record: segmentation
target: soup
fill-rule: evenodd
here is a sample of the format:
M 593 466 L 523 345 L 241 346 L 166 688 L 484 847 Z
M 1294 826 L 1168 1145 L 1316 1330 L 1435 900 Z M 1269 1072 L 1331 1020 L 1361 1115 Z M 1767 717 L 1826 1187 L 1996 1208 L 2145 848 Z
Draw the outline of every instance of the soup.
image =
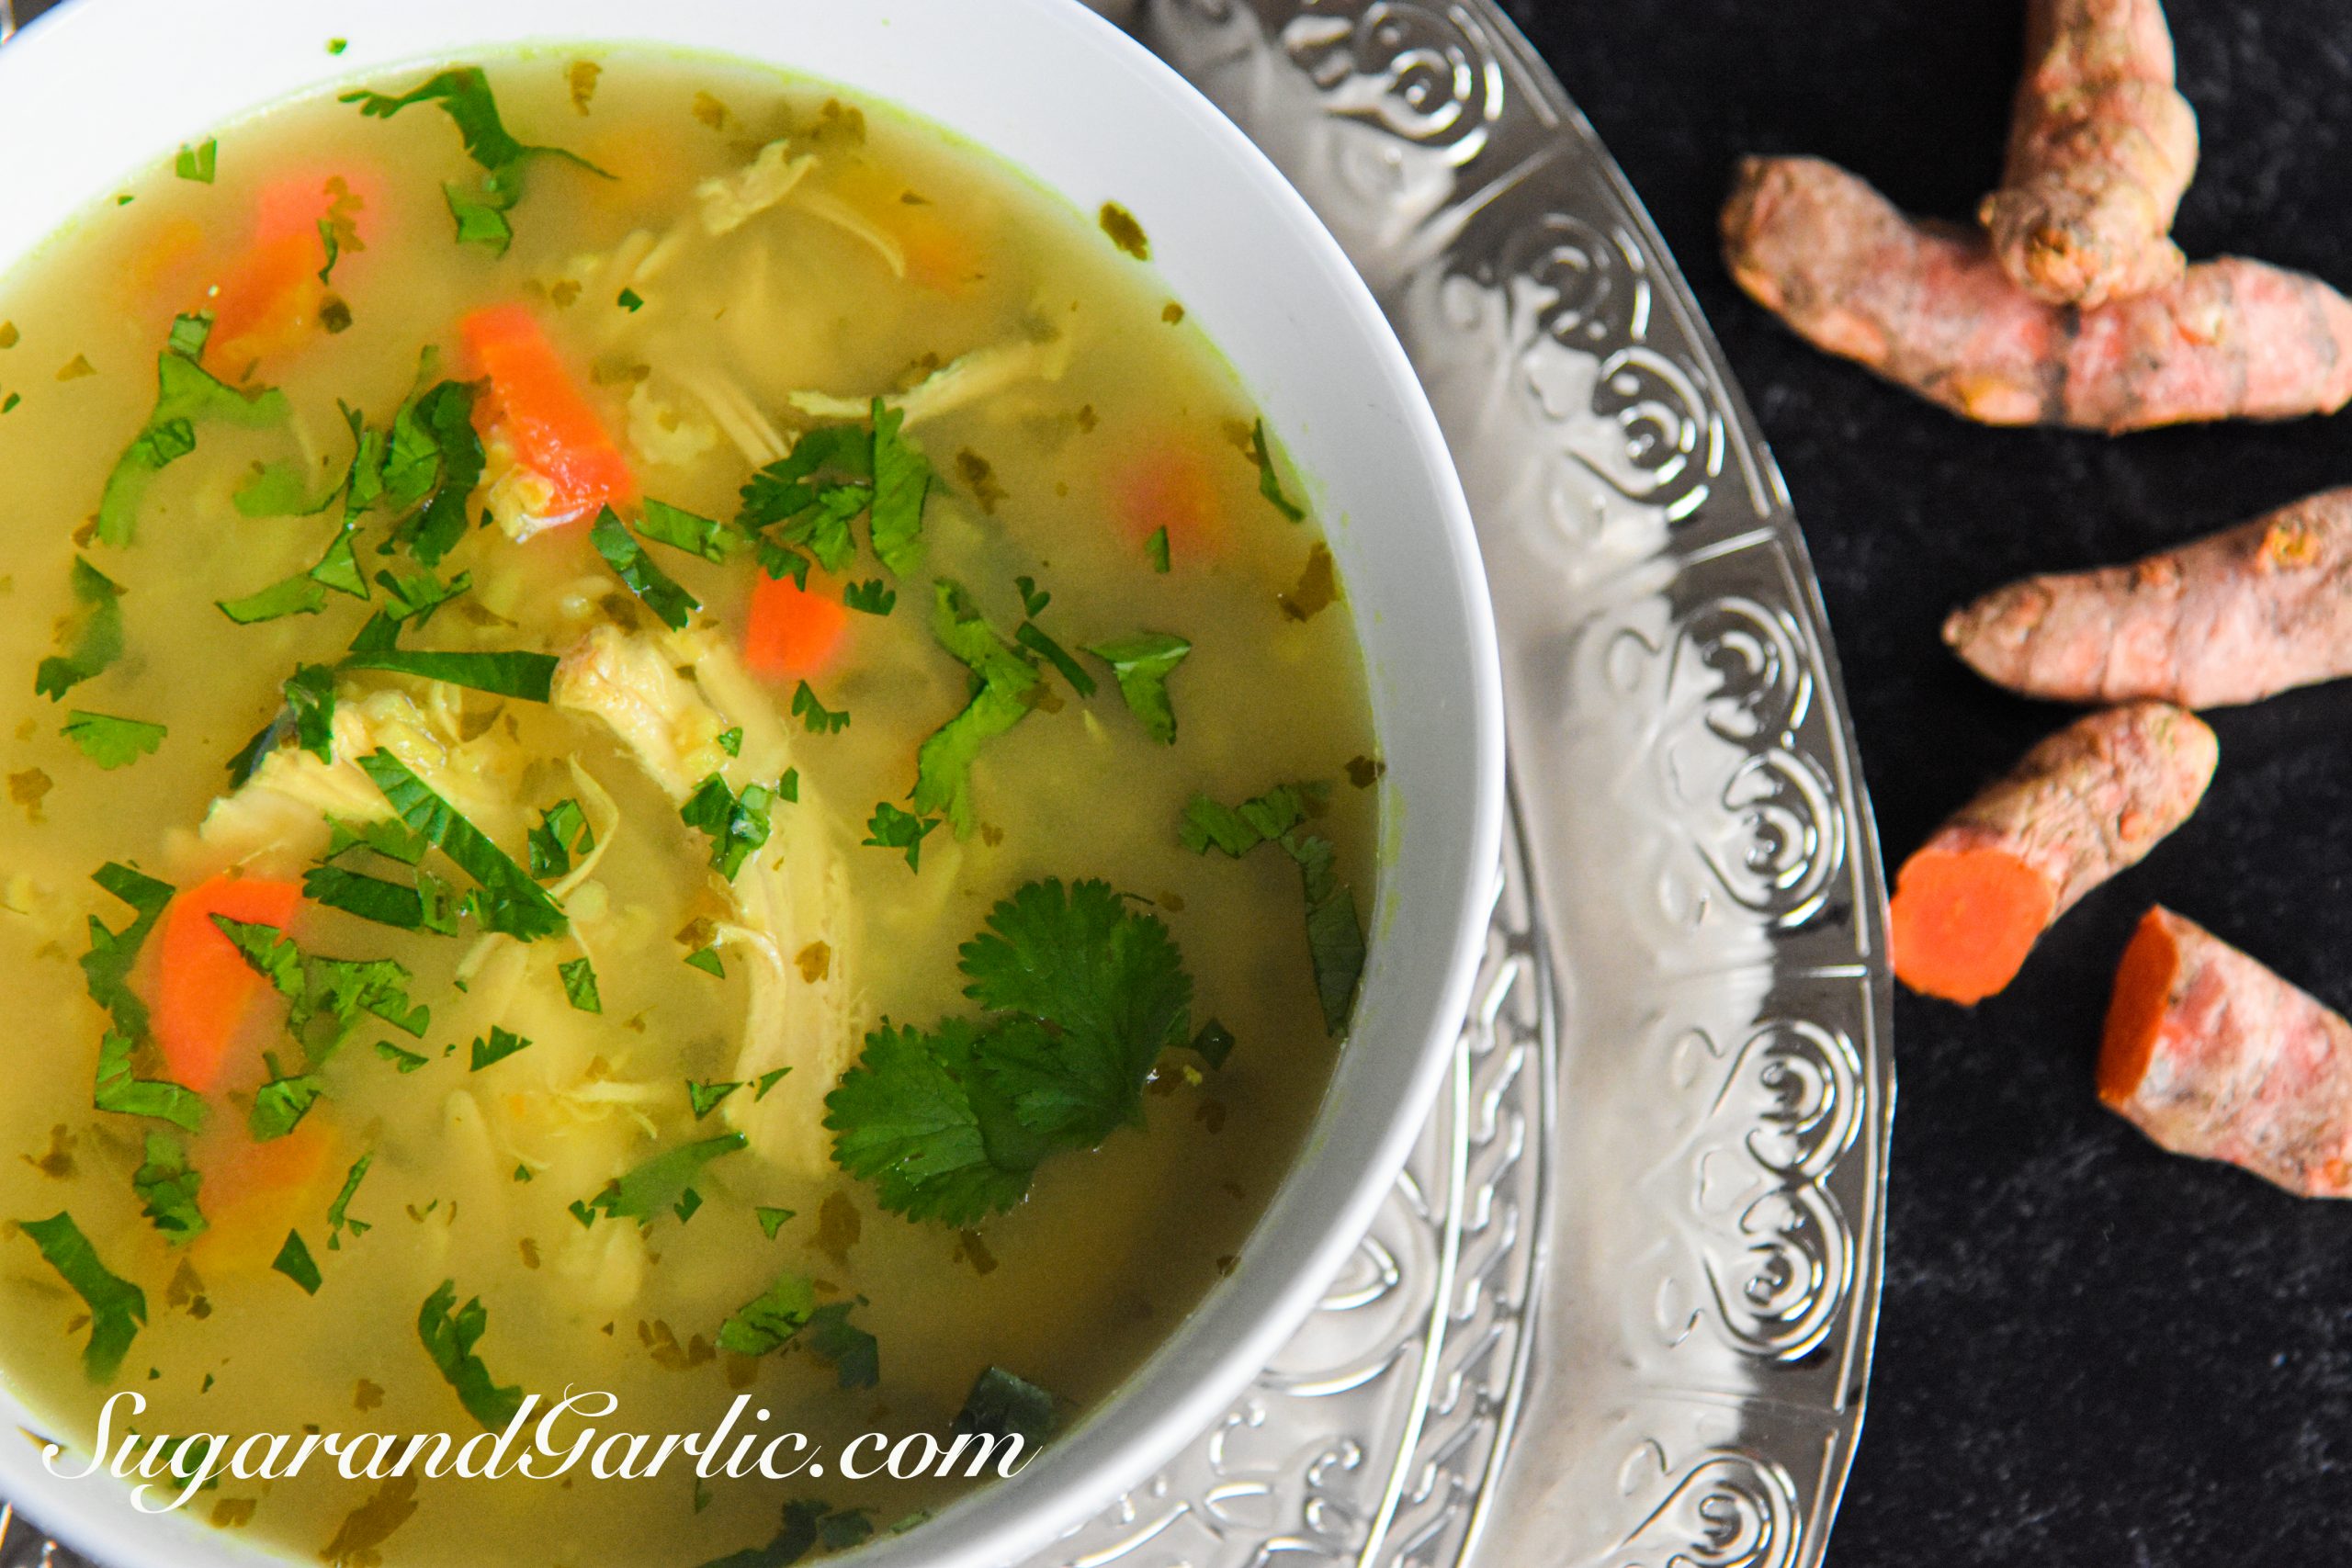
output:
M 1363 953 L 1381 772 L 1349 617 L 1302 480 L 1210 344 L 1154 278 L 1144 228 L 1114 206 L 1083 216 L 919 120 L 748 67 L 615 50 L 514 55 L 286 105 L 189 148 L 104 202 L 0 288 L 0 461 L 13 486 L 0 665 L 15 671 L 0 926 L 19 1022 L 0 1107 L 0 1305 L 6 1377 L 85 1456 L 112 1394 L 146 1402 L 107 1432 L 194 1435 L 162 1454 L 192 1474 L 254 1434 L 481 1434 L 587 1389 L 614 1396 L 600 1431 L 706 1433 L 798 1431 L 827 1459 L 861 1433 L 1051 1437 L 1114 1388 L 1220 1277 L 1301 1143 L 1340 1044 Z M 678 1457 L 637 1480 L 437 1477 L 415 1463 L 214 1478 L 188 1509 L 299 1557 L 420 1563 L 780 1562 L 922 1522 L 967 1475 L 705 1475 Z

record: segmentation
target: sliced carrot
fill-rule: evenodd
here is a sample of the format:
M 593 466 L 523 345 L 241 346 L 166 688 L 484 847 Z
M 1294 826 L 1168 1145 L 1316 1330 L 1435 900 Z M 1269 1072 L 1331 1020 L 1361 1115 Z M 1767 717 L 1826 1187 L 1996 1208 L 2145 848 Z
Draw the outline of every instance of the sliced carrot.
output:
M 1222 536 L 1222 513 L 1217 478 L 1219 465 L 1228 460 L 1172 430 L 1160 438 L 1148 438 L 1141 447 L 1117 464 L 1111 478 L 1112 503 L 1123 533 L 1139 547 L 1159 529 L 1166 529 L 1171 560 L 1197 559 L 1216 552 Z
M 314 1217 L 333 1195 L 326 1183 L 336 1175 L 329 1164 L 338 1138 L 316 1110 L 288 1134 L 261 1143 L 251 1141 L 242 1125 L 221 1120 L 220 1139 L 198 1146 L 193 1160 L 201 1176 L 198 1200 L 209 1227 L 192 1246 L 198 1269 L 216 1272 L 265 1267 L 276 1255 L 288 1231 Z
M 232 1048 L 268 987 L 209 918 L 216 913 L 242 921 L 285 927 L 300 905 L 300 888 L 292 883 L 221 875 L 178 893 L 164 914 L 158 943 L 153 1030 L 174 1080 L 203 1093 L 219 1089 L 233 1064 Z
M 592 517 L 605 506 L 624 507 L 637 499 L 636 482 L 627 460 L 537 320 L 526 306 L 513 304 L 479 310 L 463 319 L 460 331 L 473 370 L 490 379 L 492 395 L 477 408 L 476 422 L 488 438 L 493 432 L 503 434 L 520 464 L 547 480 L 551 489 L 549 524 L 571 523 Z
M 2054 914 L 2054 889 L 2041 873 L 2017 856 L 1994 847 L 1953 851 L 1922 850 L 1903 865 L 1890 909 L 1892 948 L 1896 976 L 1913 990 L 1970 1005 L 2006 987 Z
M 907 199 L 910 194 L 904 182 L 880 166 L 860 161 L 841 168 L 830 180 L 831 190 L 898 243 L 905 258 L 908 280 L 946 293 L 959 292 L 981 276 L 985 267 L 975 237 L 948 220 L 931 202 Z
M 2148 1071 L 2180 966 L 2179 947 L 2160 907 L 2150 910 L 2135 931 L 2118 967 L 2097 1071 L 2099 1098 L 2112 1107 L 2131 1102 Z
M 837 656 L 847 636 L 849 613 L 842 602 L 812 578 L 809 589 L 799 588 L 791 579 L 761 578 L 751 597 L 744 647 L 744 663 L 755 671 L 775 678 L 803 677 L 819 673 Z
M 275 182 L 258 194 L 252 241 L 204 303 L 216 317 L 203 361 L 207 368 L 223 378 L 237 379 L 258 363 L 288 351 L 311 338 L 329 291 L 317 274 L 327 265 L 325 243 L 319 227 L 346 195 L 358 198 L 349 216 L 356 226 L 368 222 L 369 193 L 348 177 L 313 171 Z

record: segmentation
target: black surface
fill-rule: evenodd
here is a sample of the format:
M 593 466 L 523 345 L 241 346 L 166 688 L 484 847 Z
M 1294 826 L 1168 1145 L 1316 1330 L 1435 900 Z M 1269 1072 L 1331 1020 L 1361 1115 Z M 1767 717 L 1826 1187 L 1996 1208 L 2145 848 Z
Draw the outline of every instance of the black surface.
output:
M 2342 1561 L 2352 1484 L 2352 1207 L 2290 1198 L 2237 1171 L 2166 1156 L 2096 1104 L 2091 1072 L 2111 970 L 2132 922 L 2153 900 L 2182 910 L 2342 1008 L 2352 999 L 2352 685 L 2211 716 L 2222 741 L 2220 774 L 2202 812 L 2137 870 L 2089 899 L 2047 937 L 2012 989 L 1971 1011 L 1904 995 L 1895 1010 L 1899 1078 L 1883 1314 L 1865 1435 L 1829 1560 L 1836 1564 L 2308 1564 Z M 2067 714 L 1983 685 L 1942 649 L 1937 626 L 1949 607 L 2016 575 L 2132 558 L 2352 478 L 2352 418 L 2108 437 L 1977 429 L 1803 345 L 1736 291 L 1717 257 L 1713 221 L 1734 159 L 1745 152 L 1818 153 L 1847 164 L 1913 209 L 1964 218 L 1996 175 L 2021 27 L 2016 0 L 1510 0 L 1515 13 L 1620 159 L 1690 277 L 1779 456 L 1820 572 L 1888 856 L 1896 861 L 1976 787 Z M 2177 231 L 2192 257 L 2232 250 L 2352 285 L 2352 8 L 2342 0 L 2180 0 L 2171 7 L 2185 90 L 2201 117 L 2205 157 Z

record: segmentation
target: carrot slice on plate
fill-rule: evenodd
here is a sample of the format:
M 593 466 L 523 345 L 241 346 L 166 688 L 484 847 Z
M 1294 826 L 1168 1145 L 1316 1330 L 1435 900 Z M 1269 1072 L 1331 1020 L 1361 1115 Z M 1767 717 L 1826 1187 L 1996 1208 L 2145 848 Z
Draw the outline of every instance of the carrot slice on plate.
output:
M 590 519 L 606 506 L 624 507 L 637 499 L 637 484 L 627 460 L 536 316 L 526 306 L 512 304 L 480 310 L 462 319 L 460 332 L 470 366 L 491 382 L 491 396 L 477 411 L 477 423 L 487 438 L 503 434 L 519 464 L 548 481 L 551 492 L 547 520 L 550 525 Z
M 819 673 L 835 659 L 847 637 L 849 612 L 840 599 L 814 586 L 803 589 L 789 579 L 762 579 L 752 592 L 744 642 L 744 663 L 755 671 L 775 678 L 803 677 Z
M 153 1031 L 174 1080 L 202 1093 L 218 1089 L 231 1066 L 231 1049 L 268 986 L 210 919 L 217 913 L 242 921 L 283 928 L 295 914 L 301 896 L 298 884 L 220 874 L 177 894 L 164 915 L 158 942 Z

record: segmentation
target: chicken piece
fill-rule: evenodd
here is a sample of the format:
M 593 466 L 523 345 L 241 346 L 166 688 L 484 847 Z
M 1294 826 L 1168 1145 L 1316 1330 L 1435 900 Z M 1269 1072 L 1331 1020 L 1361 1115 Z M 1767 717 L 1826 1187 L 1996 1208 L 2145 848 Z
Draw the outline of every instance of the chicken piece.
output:
M 982 399 L 993 397 L 1025 380 L 1058 381 L 1067 374 L 1075 350 L 1069 333 L 1062 333 L 1045 341 L 1025 340 L 995 344 L 963 355 L 934 371 L 903 395 L 885 399 L 904 412 L 908 428 L 948 414 Z M 855 399 L 812 391 L 790 392 L 786 400 L 801 414 L 819 419 L 865 419 L 871 412 L 871 399 Z
M 763 146 L 749 165 L 732 175 L 718 176 L 704 182 L 696 189 L 705 231 L 713 237 L 728 234 L 789 197 L 817 161 L 813 155 L 792 156 L 789 141 L 778 141 Z
M 802 780 L 799 801 L 773 807 L 769 839 L 725 889 L 735 919 L 718 923 L 718 940 L 735 954 L 750 990 L 744 1035 L 731 1076 L 748 1082 L 783 1067 L 789 1072 L 764 1097 L 729 1096 L 723 1113 L 763 1158 L 803 1175 L 822 1178 L 831 1171 L 823 1100 L 854 1056 L 857 1029 L 844 942 L 850 925 L 847 872 L 810 782 Z M 552 695 L 557 707 L 602 720 L 672 800 L 682 802 L 712 773 L 772 783 L 791 764 L 790 739 L 771 702 L 717 638 L 702 631 L 643 637 L 605 625 L 594 630 L 559 667 Z M 731 759 L 718 744 L 717 736 L 731 727 L 743 730 L 739 755 Z M 695 671 L 692 682 L 677 672 L 682 664 Z

